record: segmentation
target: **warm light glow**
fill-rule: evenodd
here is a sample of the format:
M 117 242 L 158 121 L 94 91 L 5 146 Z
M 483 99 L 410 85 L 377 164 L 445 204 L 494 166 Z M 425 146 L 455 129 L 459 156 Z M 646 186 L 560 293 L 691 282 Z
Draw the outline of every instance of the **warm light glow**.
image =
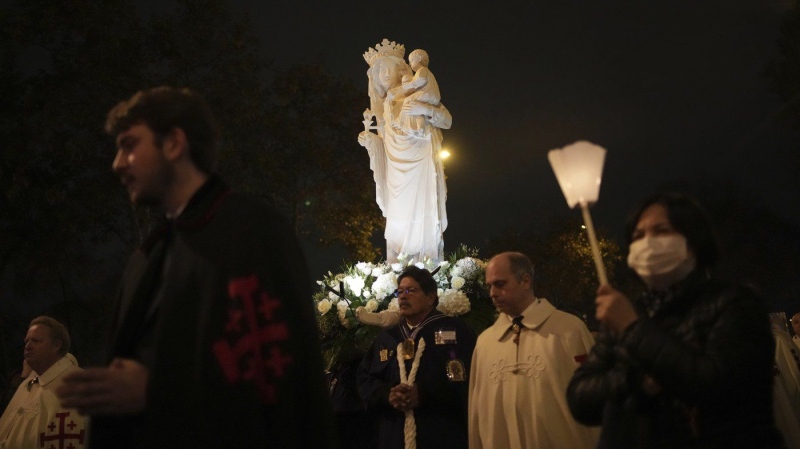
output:
M 606 150 L 587 141 L 580 141 L 560 149 L 551 150 L 547 155 L 569 207 L 574 207 L 579 204 L 591 204 L 596 202 L 598 198 Z
M 448 150 L 444 150 L 444 149 L 439 152 L 439 158 L 443 160 L 449 158 L 451 154 Z

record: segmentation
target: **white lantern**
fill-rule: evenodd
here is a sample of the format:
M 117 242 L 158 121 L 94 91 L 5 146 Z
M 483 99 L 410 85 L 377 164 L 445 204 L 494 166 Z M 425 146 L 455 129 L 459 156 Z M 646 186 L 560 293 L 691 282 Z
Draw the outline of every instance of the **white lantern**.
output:
M 579 141 L 561 149 L 554 149 L 548 152 L 548 158 L 563 193 L 570 208 L 580 205 L 588 235 L 598 276 L 602 284 L 608 283 L 588 206 L 598 200 L 606 149 L 586 141 Z

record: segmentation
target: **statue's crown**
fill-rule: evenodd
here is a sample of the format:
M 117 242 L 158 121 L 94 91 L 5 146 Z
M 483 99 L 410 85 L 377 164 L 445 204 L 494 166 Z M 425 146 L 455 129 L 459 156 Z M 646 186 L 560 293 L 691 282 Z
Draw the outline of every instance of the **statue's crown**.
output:
M 395 43 L 394 41 L 389 41 L 388 39 L 384 38 L 382 42 L 375 45 L 375 48 L 370 47 L 367 52 L 364 53 L 363 56 L 368 65 L 372 66 L 375 61 L 380 57 L 389 56 L 394 56 L 403 59 L 405 52 L 404 45 Z

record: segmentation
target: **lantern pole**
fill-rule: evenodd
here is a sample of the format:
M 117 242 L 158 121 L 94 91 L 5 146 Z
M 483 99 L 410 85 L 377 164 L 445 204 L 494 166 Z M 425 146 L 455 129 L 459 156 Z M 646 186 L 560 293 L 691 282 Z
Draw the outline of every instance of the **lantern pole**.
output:
M 569 207 L 573 208 L 579 204 L 581 208 L 584 222 L 587 232 L 598 277 L 601 284 L 608 284 L 608 279 L 603 263 L 593 223 L 589 211 L 589 204 L 598 201 L 599 191 L 606 150 L 603 148 L 586 141 L 579 141 L 560 149 L 555 149 L 548 152 L 549 161 Z
M 602 259 L 592 220 L 589 211 L 588 203 L 585 201 L 581 201 L 580 205 L 591 248 L 596 269 L 601 285 L 608 284 L 608 280 Z

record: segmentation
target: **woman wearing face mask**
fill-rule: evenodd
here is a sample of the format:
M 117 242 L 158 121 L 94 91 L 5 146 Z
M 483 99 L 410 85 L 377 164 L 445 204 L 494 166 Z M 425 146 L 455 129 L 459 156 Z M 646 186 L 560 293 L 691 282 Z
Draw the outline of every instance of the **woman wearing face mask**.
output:
M 711 226 L 704 212 L 694 200 L 684 196 L 661 194 L 647 199 L 628 219 L 626 233 L 630 243 L 628 263 L 647 287 L 645 294 L 633 301 L 609 285 L 603 285 L 597 290 L 596 315 L 604 327 L 589 357 L 575 373 L 566 392 L 569 406 L 576 420 L 588 425 L 603 425 L 599 448 L 783 448 L 782 440 L 774 424 L 772 398 L 774 346 L 766 311 L 757 295 L 749 288 L 724 283 L 715 276 L 712 269 L 717 257 L 717 246 Z

